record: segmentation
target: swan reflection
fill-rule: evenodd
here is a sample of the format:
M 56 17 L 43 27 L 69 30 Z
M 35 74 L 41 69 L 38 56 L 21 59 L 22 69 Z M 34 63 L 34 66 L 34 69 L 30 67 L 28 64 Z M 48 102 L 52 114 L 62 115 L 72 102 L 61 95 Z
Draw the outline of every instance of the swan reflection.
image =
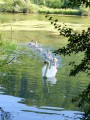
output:
M 55 77 L 50 77 L 52 78 L 44 78 L 42 79 L 43 85 L 43 89 L 44 93 L 49 93 L 50 91 L 50 86 L 52 86 L 56 84 L 57 80 Z
M 49 84 L 49 82 L 51 86 L 52 85 L 56 84 L 57 80 L 55 77 L 52 77 L 48 78 L 43 78 L 43 83 L 46 84 L 46 83 Z

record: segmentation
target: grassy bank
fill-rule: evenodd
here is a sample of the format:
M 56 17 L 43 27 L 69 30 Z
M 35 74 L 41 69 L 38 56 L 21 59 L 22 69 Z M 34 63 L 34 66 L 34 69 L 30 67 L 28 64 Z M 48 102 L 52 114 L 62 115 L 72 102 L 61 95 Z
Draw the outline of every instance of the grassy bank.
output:
M 78 9 L 55 9 L 43 7 L 41 8 L 39 8 L 38 11 L 40 13 L 55 14 L 59 14 L 66 15 L 81 15 L 81 11 Z

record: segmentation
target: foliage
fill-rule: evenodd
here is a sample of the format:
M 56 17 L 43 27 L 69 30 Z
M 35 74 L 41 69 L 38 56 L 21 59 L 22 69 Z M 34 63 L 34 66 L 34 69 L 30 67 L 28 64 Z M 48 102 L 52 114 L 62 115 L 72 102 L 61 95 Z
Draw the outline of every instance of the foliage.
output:
M 3 40 L 2 35 L 3 34 L 0 34 L 1 38 L 0 36 L 0 65 L 1 69 L 0 67 L 1 70 L 3 66 L 11 62 L 14 58 L 13 53 L 17 48 L 17 47 L 16 43 L 12 41 L 12 42 L 7 40 Z
M 2 120 L 7 119 L 7 120 L 11 120 L 12 118 L 11 113 L 9 112 L 4 111 L 0 106 L 0 110 L 1 114 L 0 115 Z
M 79 94 L 79 96 L 72 99 L 72 102 L 74 102 L 78 101 L 78 105 L 76 106 L 81 107 L 79 108 L 86 110 L 84 111 L 85 113 L 84 118 L 82 118 L 88 120 L 88 117 L 86 116 L 90 115 L 90 84 L 89 84 L 86 89 L 81 93 L 83 94 Z
M 45 5 L 45 0 L 31 0 L 32 3 L 39 5 Z
M 64 24 L 62 28 L 62 25 L 58 25 L 57 22 L 57 18 L 54 22 L 52 19 L 52 17 L 47 18 L 50 20 L 51 20 L 51 25 L 52 23 L 57 30 L 58 28 L 59 33 L 65 37 L 68 37 L 68 42 L 67 46 L 54 51 L 54 53 L 58 54 L 69 55 L 72 53 L 76 54 L 80 52 L 84 52 L 84 57 L 79 65 L 75 65 L 75 62 L 69 63 L 75 67 L 73 68 L 75 69 L 71 70 L 70 75 L 73 75 L 74 76 L 81 71 L 87 72 L 89 76 L 90 72 L 89 74 L 90 66 L 89 67 L 90 62 L 90 53 L 89 55 L 90 47 L 90 33 L 89 28 L 86 32 L 84 29 L 81 33 L 77 33 L 75 32 L 70 28 L 69 28 Z
M 2 11 L 7 12 L 18 12 L 19 11 L 19 7 L 21 4 L 22 3 L 18 0 L 14 1 L 14 2 L 11 0 L 6 0 L 4 5 L 2 7 Z
M 86 8 L 85 5 L 81 5 L 79 8 L 80 11 L 82 16 L 89 16 L 90 15 L 89 8 Z
M 47 19 L 51 21 L 51 24 L 53 24 L 56 30 L 57 28 L 60 34 L 61 35 L 68 38 L 68 45 L 67 43 L 66 47 L 60 48 L 56 50 L 54 50 L 55 55 L 56 54 L 60 54 L 61 56 L 61 54 L 65 56 L 66 55 L 71 55 L 72 53 L 77 54 L 81 52 L 85 53 L 84 54 L 84 58 L 82 59 L 80 64 L 76 65 L 75 62 L 75 61 L 68 63 L 74 67 L 75 68 L 71 70 L 70 74 L 71 76 L 75 76 L 77 73 L 82 72 L 86 72 L 88 76 L 89 74 L 90 76 L 90 29 L 89 27 L 86 31 L 84 30 L 83 29 L 81 33 L 78 33 L 77 31 L 77 33 L 72 30 L 74 29 L 68 28 L 64 23 L 62 27 L 62 25 L 58 25 L 57 23 L 58 19 L 53 20 L 52 16 L 46 15 L 47 18 L 49 18 Z M 83 91 L 82 94 L 79 95 L 77 100 L 76 98 L 75 101 L 78 101 L 78 107 L 83 107 L 83 109 L 85 113 L 85 120 L 90 114 L 90 103 L 89 105 L 90 97 L 90 83 L 87 88 L 85 88 L 87 89 Z M 84 107 L 87 105 L 88 105 L 88 107 Z
M 11 0 L 6 0 L 5 3 L 0 10 L 6 12 L 21 12 L 25 13 L 28 12 L 32 12 L 32 8 L 31 4 L 29 0 L 26 1 L 22 0 L 24 1 L 20 0 L 13 0 L 15 1 Z
M 2 0 L 5 2 L 2 4 L 4 5 L 0 4 L 0 11 L 5 12 L 12 12 L 16 13 L 17 12 L 28 13 L 26 12 L 31 13 L 38 13 L 36 12 L 40 13 L 44 13 L 55 14 L 63 14 L 68 15 L 66 14 L 71 15 L 82 15 L 80 14 L 85 15 L 89 15 L 89 10 L 83 9 L 79 9 L 79 6 L 77 5 L 74 10 L 73 8 L 71 12 L 70 7 L 70 5 L 68 5 L 70 1 L 68 0 Z M 47 9 L 44 9 L 45 8 Z M 51 8 L 53 9 L 50 9 Z
M 81 6 L 83 3 L 86 7 L 90 7 L 90 1 L 88 0 L 69 0 L 68 6 L 69 5 L 71 7 L 77 6 Z
M 60 8 L 62 6 L 63 2 L 59 0 L 47 0 L 46 5 L 47 7 L 52 8 Z

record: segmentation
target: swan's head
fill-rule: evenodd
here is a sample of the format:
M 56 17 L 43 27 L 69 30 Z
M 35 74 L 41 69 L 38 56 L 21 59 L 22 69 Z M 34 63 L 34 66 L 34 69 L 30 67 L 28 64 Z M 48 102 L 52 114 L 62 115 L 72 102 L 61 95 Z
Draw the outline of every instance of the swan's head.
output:
M 48 65 L 49 63 L 49 61 L 43 61 L 45 62 L 43 63 Z

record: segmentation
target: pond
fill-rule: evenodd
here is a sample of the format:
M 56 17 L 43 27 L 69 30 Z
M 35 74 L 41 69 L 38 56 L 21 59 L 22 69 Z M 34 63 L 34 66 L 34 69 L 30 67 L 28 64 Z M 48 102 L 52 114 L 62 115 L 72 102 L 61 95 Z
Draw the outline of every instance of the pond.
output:
M 31 49 L 29 45 L 27 44 L 33 39 L 38 41 L 38 42 L 45 51 L 48 50 L 52 51 L 67 44 L 67 39 L 64 38 L 57 33 L 57 32 L 45 17 L 45 15 L 27 14 L 26 15 L 20 14 L 2 14 L 1 12 L 0 16 L 0 20 L 1 22 L 0 26 L 0 30 L 4 32 L 4 39 L 12 40 L 13 41 L 17 41 L 18 45 L 20 49 L 14 53 L 15 57 L 14 61 L 10 64 L 9 65 L 4 67 L 2 71 L 1 69 L 2 75 L 0 73 L 0 107 L 1 107 L 6 111 L 10 112 L 11 116 L 12 116 L 12 120 L 44 120 L 55 120 L 53 119 L 60 120 L 66 120 L 64 119 L 71 120 L 75 119 L 79 120 L 78 113 L 79 113 L 79 109 L 71 102 L 72 98 L 76 96 L 84 90 L 90 81 L 90 77 L 83 73 L 78 74 L 74 77 L 69 76 L 69 72 L 72 67 L 68 65 L 69 62 L 75 60 L 77 63 L 79 59 L 81 59 L 82 54 L 63 57 L 64 56 L 57 56 L 59 67 L 58 66 L 58 71 L 55 78 L 53 79 L 42 79 L 42 76 L 41 71 L 44 64 L 43 54 L 38 52 L 35 50 Z M 89 17 L 64 16 L 55 16 L 59 18 L 59 22 L 64 22 L 74 26 L 74 27 L 83 29 L 83 27 L 86 27 L 90 25 Z

